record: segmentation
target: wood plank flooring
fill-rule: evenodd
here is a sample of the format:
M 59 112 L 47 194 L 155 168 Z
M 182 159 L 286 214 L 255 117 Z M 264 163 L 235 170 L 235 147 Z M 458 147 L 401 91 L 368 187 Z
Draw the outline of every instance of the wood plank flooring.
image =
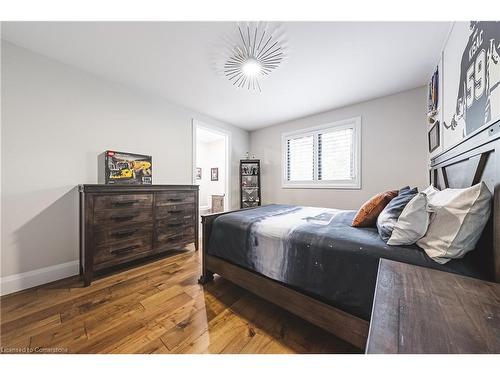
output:
M 0 298 L 0 344 L 3 353 L 13 352 L 100 353 L 357 353 L 357 349 L 330 334 L 220 278 L 203 287 L 196 283 L 200 273 L 200 253 L 190 249 L 185 252 L 97 278 L 90 287 L 84 288 L 77 276 Z

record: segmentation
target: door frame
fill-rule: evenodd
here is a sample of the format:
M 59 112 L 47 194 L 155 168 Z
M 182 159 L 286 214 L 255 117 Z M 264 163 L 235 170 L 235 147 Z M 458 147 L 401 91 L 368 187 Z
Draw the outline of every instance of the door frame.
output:
M 228 130 L 193 118 L 192 121 L 192 184 L 196 185 L 196 157 L 197 135 L 197 129 L 200 128 L 224 136 L 225 142 L 225 175 L 226 179 L 225 184 L 225 193 L 224 202 L 225 210 L 228 211 L 231 209 L 231 183 L 232 177 L 231 164 L 231 132 Z

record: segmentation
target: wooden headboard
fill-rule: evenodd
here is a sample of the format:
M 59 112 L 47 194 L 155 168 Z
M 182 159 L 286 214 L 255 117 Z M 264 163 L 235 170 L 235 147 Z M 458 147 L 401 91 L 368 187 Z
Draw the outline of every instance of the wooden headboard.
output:
M 462 141 L 449 149 L 437 155 L 431 159 L 430 174 L 430 181 L 438 188 L 465 188 L 484 181 L 494 195 L 492 213 L 489 221 L 475 250 L 467 254 L 491 279 L 500 282 L 500 119 L 497 120 L 471 134 Z

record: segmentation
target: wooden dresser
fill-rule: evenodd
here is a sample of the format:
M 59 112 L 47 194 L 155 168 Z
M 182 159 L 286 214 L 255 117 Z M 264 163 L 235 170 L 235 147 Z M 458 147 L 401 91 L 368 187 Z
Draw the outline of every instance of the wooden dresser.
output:
M 381 259 L 379 266 L 375 296 L 366 351 L 368 353 L 405 353 L 409 354 L 468 353 L 500 353 L 500 284 L 417 266 Z
M 90 285 L 94 272 L 113 266 L 157 254 L 180 249 L 191 243 L 195 243 L 195 249 L 198 250 L 198 185 L 139 185 L 135 186 L 99 185 L 80 185 L 80 272 L 83 276 L 85 286 Z

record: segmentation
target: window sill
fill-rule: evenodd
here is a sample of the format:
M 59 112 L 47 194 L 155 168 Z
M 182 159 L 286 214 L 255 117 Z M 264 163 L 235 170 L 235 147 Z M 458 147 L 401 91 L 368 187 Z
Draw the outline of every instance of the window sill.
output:
M 322 189 L 343 190 L 361 190 L 361 184 L 357 183 L 352 184 L 282 184 L 280 188 L 287 189 Z

